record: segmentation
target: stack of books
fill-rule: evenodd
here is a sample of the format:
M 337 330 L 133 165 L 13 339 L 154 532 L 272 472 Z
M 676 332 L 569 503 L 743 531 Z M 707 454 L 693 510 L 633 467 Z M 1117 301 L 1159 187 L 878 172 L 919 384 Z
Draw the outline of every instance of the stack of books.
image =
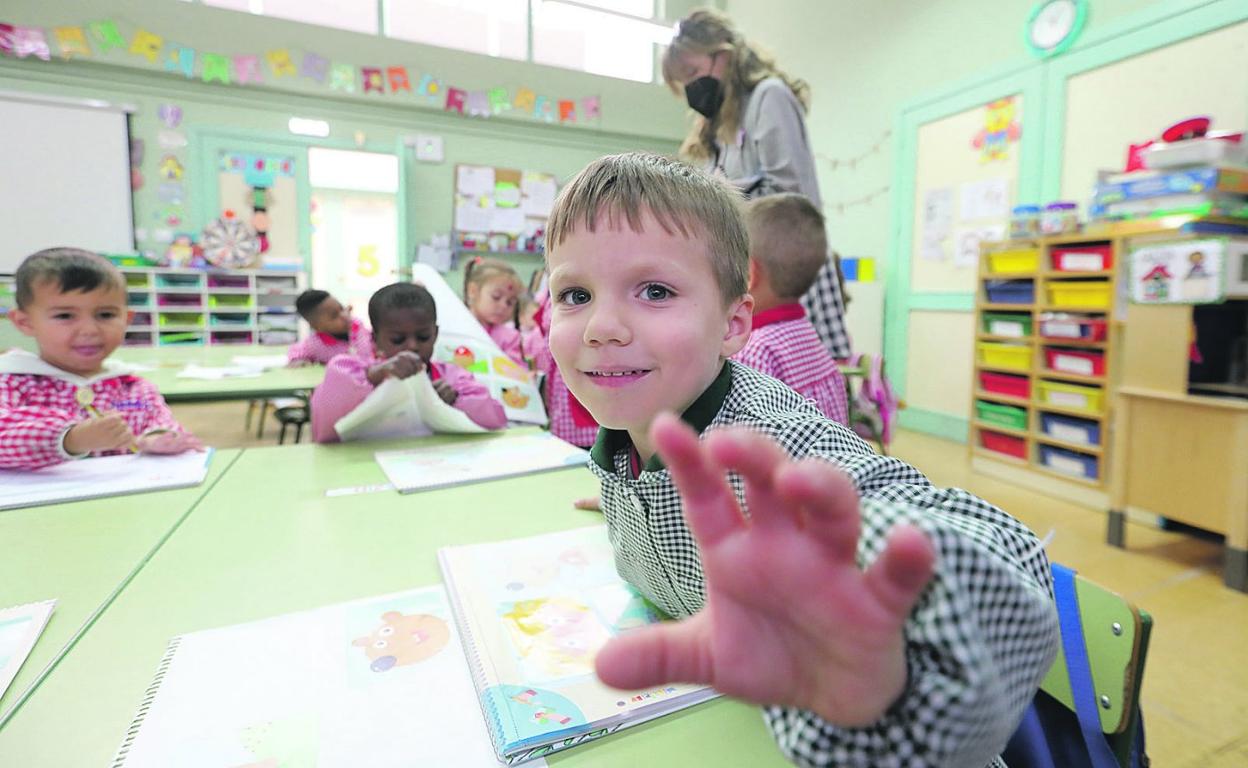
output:
M 1182 168 L 1153 169 L 1109 176 L 1097 184 L 1089 216 L 1090 220 L 1115 220 L 1149 218 L 1177 215 L 1226 217 L 1248 219 L 1248 167 L 1214 166 L 1191 166 Z

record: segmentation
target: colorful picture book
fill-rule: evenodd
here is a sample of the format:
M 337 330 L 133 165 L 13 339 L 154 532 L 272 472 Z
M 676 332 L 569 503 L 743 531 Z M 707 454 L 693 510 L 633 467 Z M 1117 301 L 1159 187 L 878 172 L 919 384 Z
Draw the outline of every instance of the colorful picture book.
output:
M 384 381 L 357 407 L 334 424 L 335 431 L 343 441 L 425 436 L 433 433 L 474 434 L 488 432 L 468 417 L 466 413 L 445 403 L 437 393 L 429 376 L 421 373 L 402 380 L 390 378 Z
M 185 766 L 328 766 L 381 768 L 418 765 L 490 768 L 496 767 L 442 587 L 430 587 L 174 637 L 113 763 L 113 768 Z
M 2 697 L 32 650 L 52 614 L 56 600 L 48 600 L 21 605 L 0 610 L 0 697 Z
M 70 461 L 42 469 L 30 471 L 0 470 L 0 510 L 196 486 L 204 481 L 214 452 L 210 449 L 204 452 L 189 452 L 172 456 L 129 454 Z
M 588 452 L 544 432 L 516 433 L 503 432 L 447 443 L 430 444 L 408 449 L 376 452 L 375 459 L 390 482 L 401 494 L 583 465 L 588 461 Z
M 718 695 L 712 688 L 670 684 L 653 690 L 629 692 L 608 688 L 595 676 L 593 662 L 598 650 L 615 634 L 664 620 L 662 613 L 617 576 L 606 527 L 595 526 L 517 540 L 444 548 L 438 552 L 442 573 L 497 758 L 509 766 L 547 755 L 702 702 Z

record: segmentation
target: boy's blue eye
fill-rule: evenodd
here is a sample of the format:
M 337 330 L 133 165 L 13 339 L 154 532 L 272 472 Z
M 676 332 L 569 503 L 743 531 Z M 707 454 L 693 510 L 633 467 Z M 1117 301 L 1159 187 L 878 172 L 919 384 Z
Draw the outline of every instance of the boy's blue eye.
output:
M 647 300 L 654 301 L 660 301 L 670 297 L 672 293 L 670 289 L 665 286 L 658 284 L 647 284 L 643 291 L 644 296 Z
M 572 288 L 559 292 L 558 299 L 560 303 L 572 305 L 579 305 L 587 303 L 590 299 L 590 295 L 588 291 L 578 288 Z

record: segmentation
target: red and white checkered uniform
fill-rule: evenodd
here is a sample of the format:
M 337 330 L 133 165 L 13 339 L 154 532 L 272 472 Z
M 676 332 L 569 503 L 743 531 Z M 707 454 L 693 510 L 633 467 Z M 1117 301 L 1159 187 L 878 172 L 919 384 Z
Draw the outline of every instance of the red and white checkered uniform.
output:
M 349 354 L 370 360 L 374 355 L 374 344 L 371 332 L 359 318 L 353 318 L 347 342 L 327 334 L 315 331 L 304 339 L 290 346 L 288 350 L 288 362 L 307 362 L 325 365 L 337 355 Z
M 587 448 L 592 446 L 597 437 L 599 426 L 592 416 L 575 398 L 567 387 L 550 352 L 548 340 L 551 311 L 550 293 L 546 292 L 539 299 L 539 308 L 534 316 L 542 335 L 538 336 L 532 331 L 524 337 L 526 344 L 532 343 L 536 348 L 533 352 L 537 369 L 545 374 L 545 396 L 551 433 L 557 437 L 575 445 Z
M 30 470 L 57 464 L 75 458 L 63 450 L 63 438 L 69 427 L 92 416 L 75 398 L 79 388 L 89 388 L 94 394 L 93 407 L 102 413 L 119 412 L 136 438 L 153 429 L 183 431 L 154 384 L 130 374 L 121 366 L 109 364 L 104 372 L 87 379 L 57 369 L 29 352 L 12 351 L 0 356 L 0 469 Z M 119 452 L 101 452 L 93 455 L 106 455 Z
M 331 361 L 321 384 L 314 390 L 310 403 L 313 440 L 318 443 L 335 442 L 341 440 L 333 427 L 337 422 L 360 405 L 376 387 L 367 380 L 367 369 L 379 361 L 372 358 L 364 359 L 351 355 L 340 355 Z M 467 415 L 473 422 L 486 429 L 497 430 L 506 426 L 506 415 L 503 407 L 471 373 L 453 364 L 433 361 L 429 366 L 429 374 L 434 382 L 444 378 L 458 394 L 453 406 Z
M 801 305 L 794 303 L 779 306 L 754 314 L 753 329 L 746 344 L 732 359 L 781 381 L 800 394 L 812 400 L 829 419 L 848 425 L 848 408 L 845 382 L 834 360 L 822 342 Z

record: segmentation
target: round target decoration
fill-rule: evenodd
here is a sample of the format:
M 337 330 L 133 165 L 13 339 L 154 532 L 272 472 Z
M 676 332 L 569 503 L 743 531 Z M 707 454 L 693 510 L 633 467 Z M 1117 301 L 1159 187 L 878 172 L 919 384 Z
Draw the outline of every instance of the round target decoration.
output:
M 260 257 L 260 240 L 254 229 L 246 223 L 232 216 L 227 215 L 219 218 L 205 227 L 201 241 L 204 258 L 210 264 L 217 267 L 231 269 L 251 268 L 259 265 Z

